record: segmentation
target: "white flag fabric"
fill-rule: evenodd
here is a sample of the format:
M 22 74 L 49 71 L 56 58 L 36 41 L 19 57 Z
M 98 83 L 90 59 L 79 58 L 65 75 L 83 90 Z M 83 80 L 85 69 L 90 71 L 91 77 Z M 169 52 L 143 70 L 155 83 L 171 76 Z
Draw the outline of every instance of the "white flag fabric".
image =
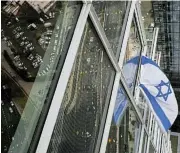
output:
M 163 131 L 167 131 L 171 126 L 175 120 L 178 114 L 178 107 L 174 92 L 169 80 L 168 79 L 164 73 L 162 72 L 160 68 L 155 62 L 148 58 L 144 56 L 142 56 L 141 61 L 141 68 L 139 80 L 140 85 L 139 86 L 144 95 L 158 122 Z M 134 81 L 134 70 L 137 66 L 139 62 L 139 56 L 137 56 L 129 60 L 125 66 L 126 67 L 124 71 L 126 82 L 127 80 L 128 84 L 132 83 L 133 85 Z

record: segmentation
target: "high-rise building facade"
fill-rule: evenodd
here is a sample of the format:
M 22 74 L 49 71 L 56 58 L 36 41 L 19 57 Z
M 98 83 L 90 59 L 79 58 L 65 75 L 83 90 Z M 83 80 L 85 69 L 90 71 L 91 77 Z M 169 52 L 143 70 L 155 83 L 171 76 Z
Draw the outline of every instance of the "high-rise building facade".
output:
M 1 32 L 2 38 L 1 57 L 2 55 L 2 86 L 1 84 L 2 96 L 1 104 L 2 110 L 2 147 L 1 152 L 6 153 L 96 153 L 172 153 L 172 144 L 170 138 L 171 131 L 164 132 L 160 127 L 154 113 L 147 103 L 143 94 L 138 87 L 139 83 L 141 55 L 147 56 L 153 60 L 166 71 L 167 67 L 163 67 L 166 61 L 162 58 L 165 56 L 163 50 L 158 50 L 161 32 L 161 27 L 159 27 L 159 33 L 153 22 L 147 17 L 149 24 L 146 24 L 142 9 L 146 6 L 140 1 L 61 1 L 52 2 L 38 3 L 25 1 L 2 1 L 1 15 L 3 20 Z M 125 63 L 130 59 L 138 55 L 138 65 L 133 76 L 134 80 L 130 90 L 122 71 Z M 117 124 L 114 119 L 115 103 L 118 98 L 126 100 L 126 104 L 122 111 Z M 118 96 L 119 91 L 123 94 L 123 98 Z M 170 39 L 175 40 L 175 35 Z M 169 57 L 168 62 L 173 59 Z M 148 1 L 147 5 L 152 4 Z M 175 52 L 172 56 L 176 57 Z
M 159 27 L 159 31 L 157 43 L 157 52 L 161 52 L 162 57 L 161 58 L 161 67 L 166 74 L 170 80 L 175 92 L 178 102 L 180 102 L 180 66 L 179 62 L 180 56 L 180 45 L 179 41 L 180 37 L 180 1 L 154 1 L 152 3 L 154 15 L 154 21 L 156 26 Z M 173 124 L 172 130 L 175 132 L 180 132 L 180 117 L 178 114 L 177 121 L 176 119 L 174 126 Z

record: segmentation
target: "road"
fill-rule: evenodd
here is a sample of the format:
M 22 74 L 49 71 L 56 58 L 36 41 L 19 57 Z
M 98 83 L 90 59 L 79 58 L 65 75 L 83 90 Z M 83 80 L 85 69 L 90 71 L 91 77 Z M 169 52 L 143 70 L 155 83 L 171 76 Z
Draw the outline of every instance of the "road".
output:
M 1 143 L 2 147 L 1 151 L 3 152 L 1 153 L 5 153 L 7 152 L 12 140 L 18 124 L 20 119 L 20 115 L 16 107 L 14 102 L 12 100 L 11 102 L 6 100 L 1 100 L 1 110 L 2 114 L 1 119 L 1 127 L 2 125 L 1 133 L 3 138 Z M 2 99 L 4 95 L 2 93 Z

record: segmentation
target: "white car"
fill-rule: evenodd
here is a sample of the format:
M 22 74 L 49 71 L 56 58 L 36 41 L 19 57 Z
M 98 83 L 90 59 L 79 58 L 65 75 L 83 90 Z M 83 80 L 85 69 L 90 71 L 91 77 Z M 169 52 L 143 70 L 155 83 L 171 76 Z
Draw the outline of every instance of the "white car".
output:
M 13 113 L 13 110 L 10 106 L 9 109 L 10 113 Z
M 27 58 L 27 59 L 32 60 L 34 59 L 34 57 L 31 53 Z
M 22 39 L 23 41 L 27 39 L 27 37 L 22 37 Z
M 21 31 L 21 27 L 19 26 L 17 27 L 16 28 L 17 31 Z
M 27 41 L 26 40 L 25 45 L 29 44 L 29 41 Z
M 32 43 L 28 43 L 30 44 L 27 44 L 26 48 L 27 46 L 28 48 L 32 46 Z
M 21 47 L 24 46 L 25 43 L 22 41 L 20 44 Z
M 14 104 L 11 100 L 10 102 L 11 106 L 14 106 Z
M 7 41 L 7 45 L 8 47 L 12 46 L 12 42 L 11 41 Z
M 16 39 L 20 38 L 20 33 L 17 33 L 15 36 Z
M 31 51 L 34 50 L 34 46 L 32 46 L 28 49 Z

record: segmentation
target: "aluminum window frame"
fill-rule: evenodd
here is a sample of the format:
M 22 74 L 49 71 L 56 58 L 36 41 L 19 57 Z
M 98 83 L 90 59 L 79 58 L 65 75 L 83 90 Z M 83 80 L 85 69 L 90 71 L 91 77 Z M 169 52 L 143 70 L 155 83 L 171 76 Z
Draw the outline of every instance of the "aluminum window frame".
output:
M 47 152 L 48 146 L 49 148 L 49 143 L 51 138 L 58 114 L 64 95 L 66 88 L 71 72 L 73 65 L 78 49 L 81 39 L 85 26 L 88 16 L 91 5 L 92 4 L 86 3 L 84 3 L 81 10 L 78 21 L 77 22 L 73 37 L 65 60 L 63 68 L 57 84 L 56 90 L 54 94 L 50 108 L 45 122 L 39 142 L 37 147 L 36 152 L 37 153 Z
M 73 34 L 73 33 L 75 29 L 76 24 L 75 24 L 73 28 L 71 29 L 69 33 L 70 37 L 67 37 L 66 40 L 66 44 L 64 44 L 63 49 L 65 52 L 62 51 L 61 57 L 60 57 L 58 62 L 57 64 L 56 73 L 53 77 L 53 81 L 51 83 L 51 90 L 48 91 L 46 102 L 45 102 L 43 107 L 42 110 L 43 111 L 40 116 L 35 131 L 33 135 L 33 137 L 30 144 L 31 147 L 29 147 L 28 153 L 34 153 L 36 149 L 37 145 L 38 142 L 41 135 L 42 129 L 43 126 L 44 128 L 44 123 L 46 120 L 47 115 L 51 104 L 52 98 L 55 92 L 56 86 L 59 79 L 60 74 L 63 67 L 64 61 L 66 59 L 66 55 L 68 51 L 68 49 L 70 45 Z M 76 19 L 75 20 L 77 24 L 78 17 L 79 19 L 80 12 L 82 8 L 82 4 L 80 5 L 79 3 L 79 10 L 76 10 Z

